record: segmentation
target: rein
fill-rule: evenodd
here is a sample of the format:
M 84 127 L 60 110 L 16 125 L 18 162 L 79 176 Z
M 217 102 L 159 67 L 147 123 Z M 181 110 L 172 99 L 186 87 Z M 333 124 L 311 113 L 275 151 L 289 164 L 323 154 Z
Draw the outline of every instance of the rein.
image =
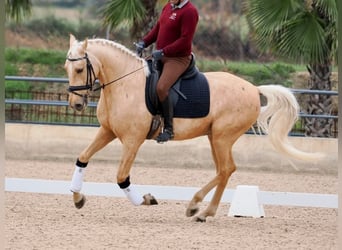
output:
M 142 67 L 137 69 L 118 78 L 110 82 L 103 84 L 100 86 L 94 89 L 93 91 L 96 91 L 102 88 L 103 89 L 107 86 L 126 77 L 144 68 L 145 66 Z
M 82 86 L 69 86 L 68 91 L 72 93 L 81 97 L 85 97 L 84 96 L 74 91 L 87 90 L 96 91 L 102 88 L 103 89 L 107 86 L 120 80 L 142 69 L 147 66 L 144 66 L 124 75 L 118 78 L 107 83 L 103 84 L 96 88 L 93 88 L 97 79 L 95 75 L 93 67 L 88 57 L 89 56 L 86 52 L 84 57 L 76 58 L 69 58 L 68 56 L 67 60 L 72 62 L 76 61 L 85 60 L 87 61 L 87 77 L 86 84 Z

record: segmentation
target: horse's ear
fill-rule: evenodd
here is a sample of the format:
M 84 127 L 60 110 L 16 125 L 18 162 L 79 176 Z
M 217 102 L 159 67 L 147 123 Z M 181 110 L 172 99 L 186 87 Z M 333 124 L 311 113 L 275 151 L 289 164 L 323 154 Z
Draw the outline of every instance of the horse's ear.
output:
M 70 40 L 69 44 L 70 48 L 71 48 L 76 40 L 76 39 L 74 35 L 70 34 Z
M 86 38 L 83 43 L 83 47 L 84 51 L 85 51 L 87 47 L 88 39 Z

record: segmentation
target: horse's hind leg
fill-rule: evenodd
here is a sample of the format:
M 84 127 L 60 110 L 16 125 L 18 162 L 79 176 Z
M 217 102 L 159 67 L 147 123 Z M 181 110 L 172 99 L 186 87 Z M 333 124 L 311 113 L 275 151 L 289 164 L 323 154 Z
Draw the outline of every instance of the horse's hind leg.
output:
M 94 139 L 90 145 L 86 149 L 82 151 L 77 160 L 71 184 L 70 189 L 73 193 L 73 198 L 75 206 L 79 209 L 82 208 L 85 202 L 85 196 L 80 193 L 82 187 L 84 172 L 90 158 L 97 152 L 105 146 L 115 138 L 115 136 L 112 131 L 104 128 L 100 127 Z
M 231 149 L 229 149 L 228 158 L 228 163 L 224 165 L 220 165 L 219 170 L 216 177 L 218 180 L 218 184 L 215 191 L 214 195 L 209 205 L 201 214 L 196 217 L 196 221 L 204 222 L 208 216 L 215 216 L 217 209 L 222 197 L 224 191 L 227 184 L 228 180 L 233 172 L 235 171 L 236 167 L 234 162 L 232 158 Z
M 210 182 L 203 187 L 197 192 L 196 192 L 188 206 L 187 210 L 186 211 L 186 216 L 190 217 L 196 214 L 199 210 L 199 208 L 198 203 L 202 202 L 202 201 L 207 194 L 218 184 L 218 180 L 216 176 L 215 178 L 210 181 Z M 210 143 L 211 147 L 211 151 L 212 157 L 214 161 L 216 167 L 216 169 L 218 165 L 216 157 L 215 148 L 212 143 L 212 141 L 211 136 L 208 136 Z
M 235 164 L 233 160 L 231 150 L 232 144 L 223 139 L 225 138 L 223 136 L 216 140 L 211 139 L 211 144 L 217 171 L 216 176 L 206 185 L 198 192 L 195 195 L 193 200 L 197 198 L 199 200 L 203 200 L 204 196 L 214 187 L 217 186 L 213 197 L 208 207 L 194 219 L 197 221 L 203 222 L 206 221 L 206 217 L 215 215 L 220 201 L 223 193 L 227 184 L 229 178 L 236 168 Z

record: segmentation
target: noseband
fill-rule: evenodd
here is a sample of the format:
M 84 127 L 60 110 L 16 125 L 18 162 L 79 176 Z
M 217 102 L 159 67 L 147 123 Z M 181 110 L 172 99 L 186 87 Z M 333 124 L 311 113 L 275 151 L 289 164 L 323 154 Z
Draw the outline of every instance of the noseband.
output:
M 88 55 L 86 52 L 84 57 L 76 58 L 69 58 L 68 56 L 67 60 L 73 62 L 75 61 L 86 60 L 86 63 L 87 77 L 85 85 L 81 86 L 69 86 L 69 88 L 67 90 L 72 93 L 81 97 L 85 97 L 75 91 L 88 90 L 93 90 L 93 87 L 96 80 L 96 78 L 93 67 L 88 57 Z

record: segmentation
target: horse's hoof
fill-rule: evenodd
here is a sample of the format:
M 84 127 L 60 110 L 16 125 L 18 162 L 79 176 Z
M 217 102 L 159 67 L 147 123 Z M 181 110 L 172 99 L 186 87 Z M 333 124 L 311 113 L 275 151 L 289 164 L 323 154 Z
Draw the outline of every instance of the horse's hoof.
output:
M 195 215 L 199 210 L 199 208 L 197 207 L 195 207 L 191 209 L 189 207 L 186 211 L 186 215 L 187 217 L 191 217 Z
M 74 204 L 77 209 L 81 209 L 84 205 L 86 201 L 86 199 L 84 195 L 77 193 L 78 194 L 74 193 Z
M 202 223 L 206 222 L 206 217 L 202 216 L 196 216 L 195 218 L 194 216 L 194 221 L 197 222 L 201 222 Z
M 154 196 L 151 195 L 151 194 L 147 194 L 143 196 L 144 200 L 143 205 L 158 205 L 158 203 Z
M 78 202 L 76 202 L 74 203 L 76 208 L 79 209 L 81 209 L 84 205 L 86 201 L 86 198 L 84 197 Z

